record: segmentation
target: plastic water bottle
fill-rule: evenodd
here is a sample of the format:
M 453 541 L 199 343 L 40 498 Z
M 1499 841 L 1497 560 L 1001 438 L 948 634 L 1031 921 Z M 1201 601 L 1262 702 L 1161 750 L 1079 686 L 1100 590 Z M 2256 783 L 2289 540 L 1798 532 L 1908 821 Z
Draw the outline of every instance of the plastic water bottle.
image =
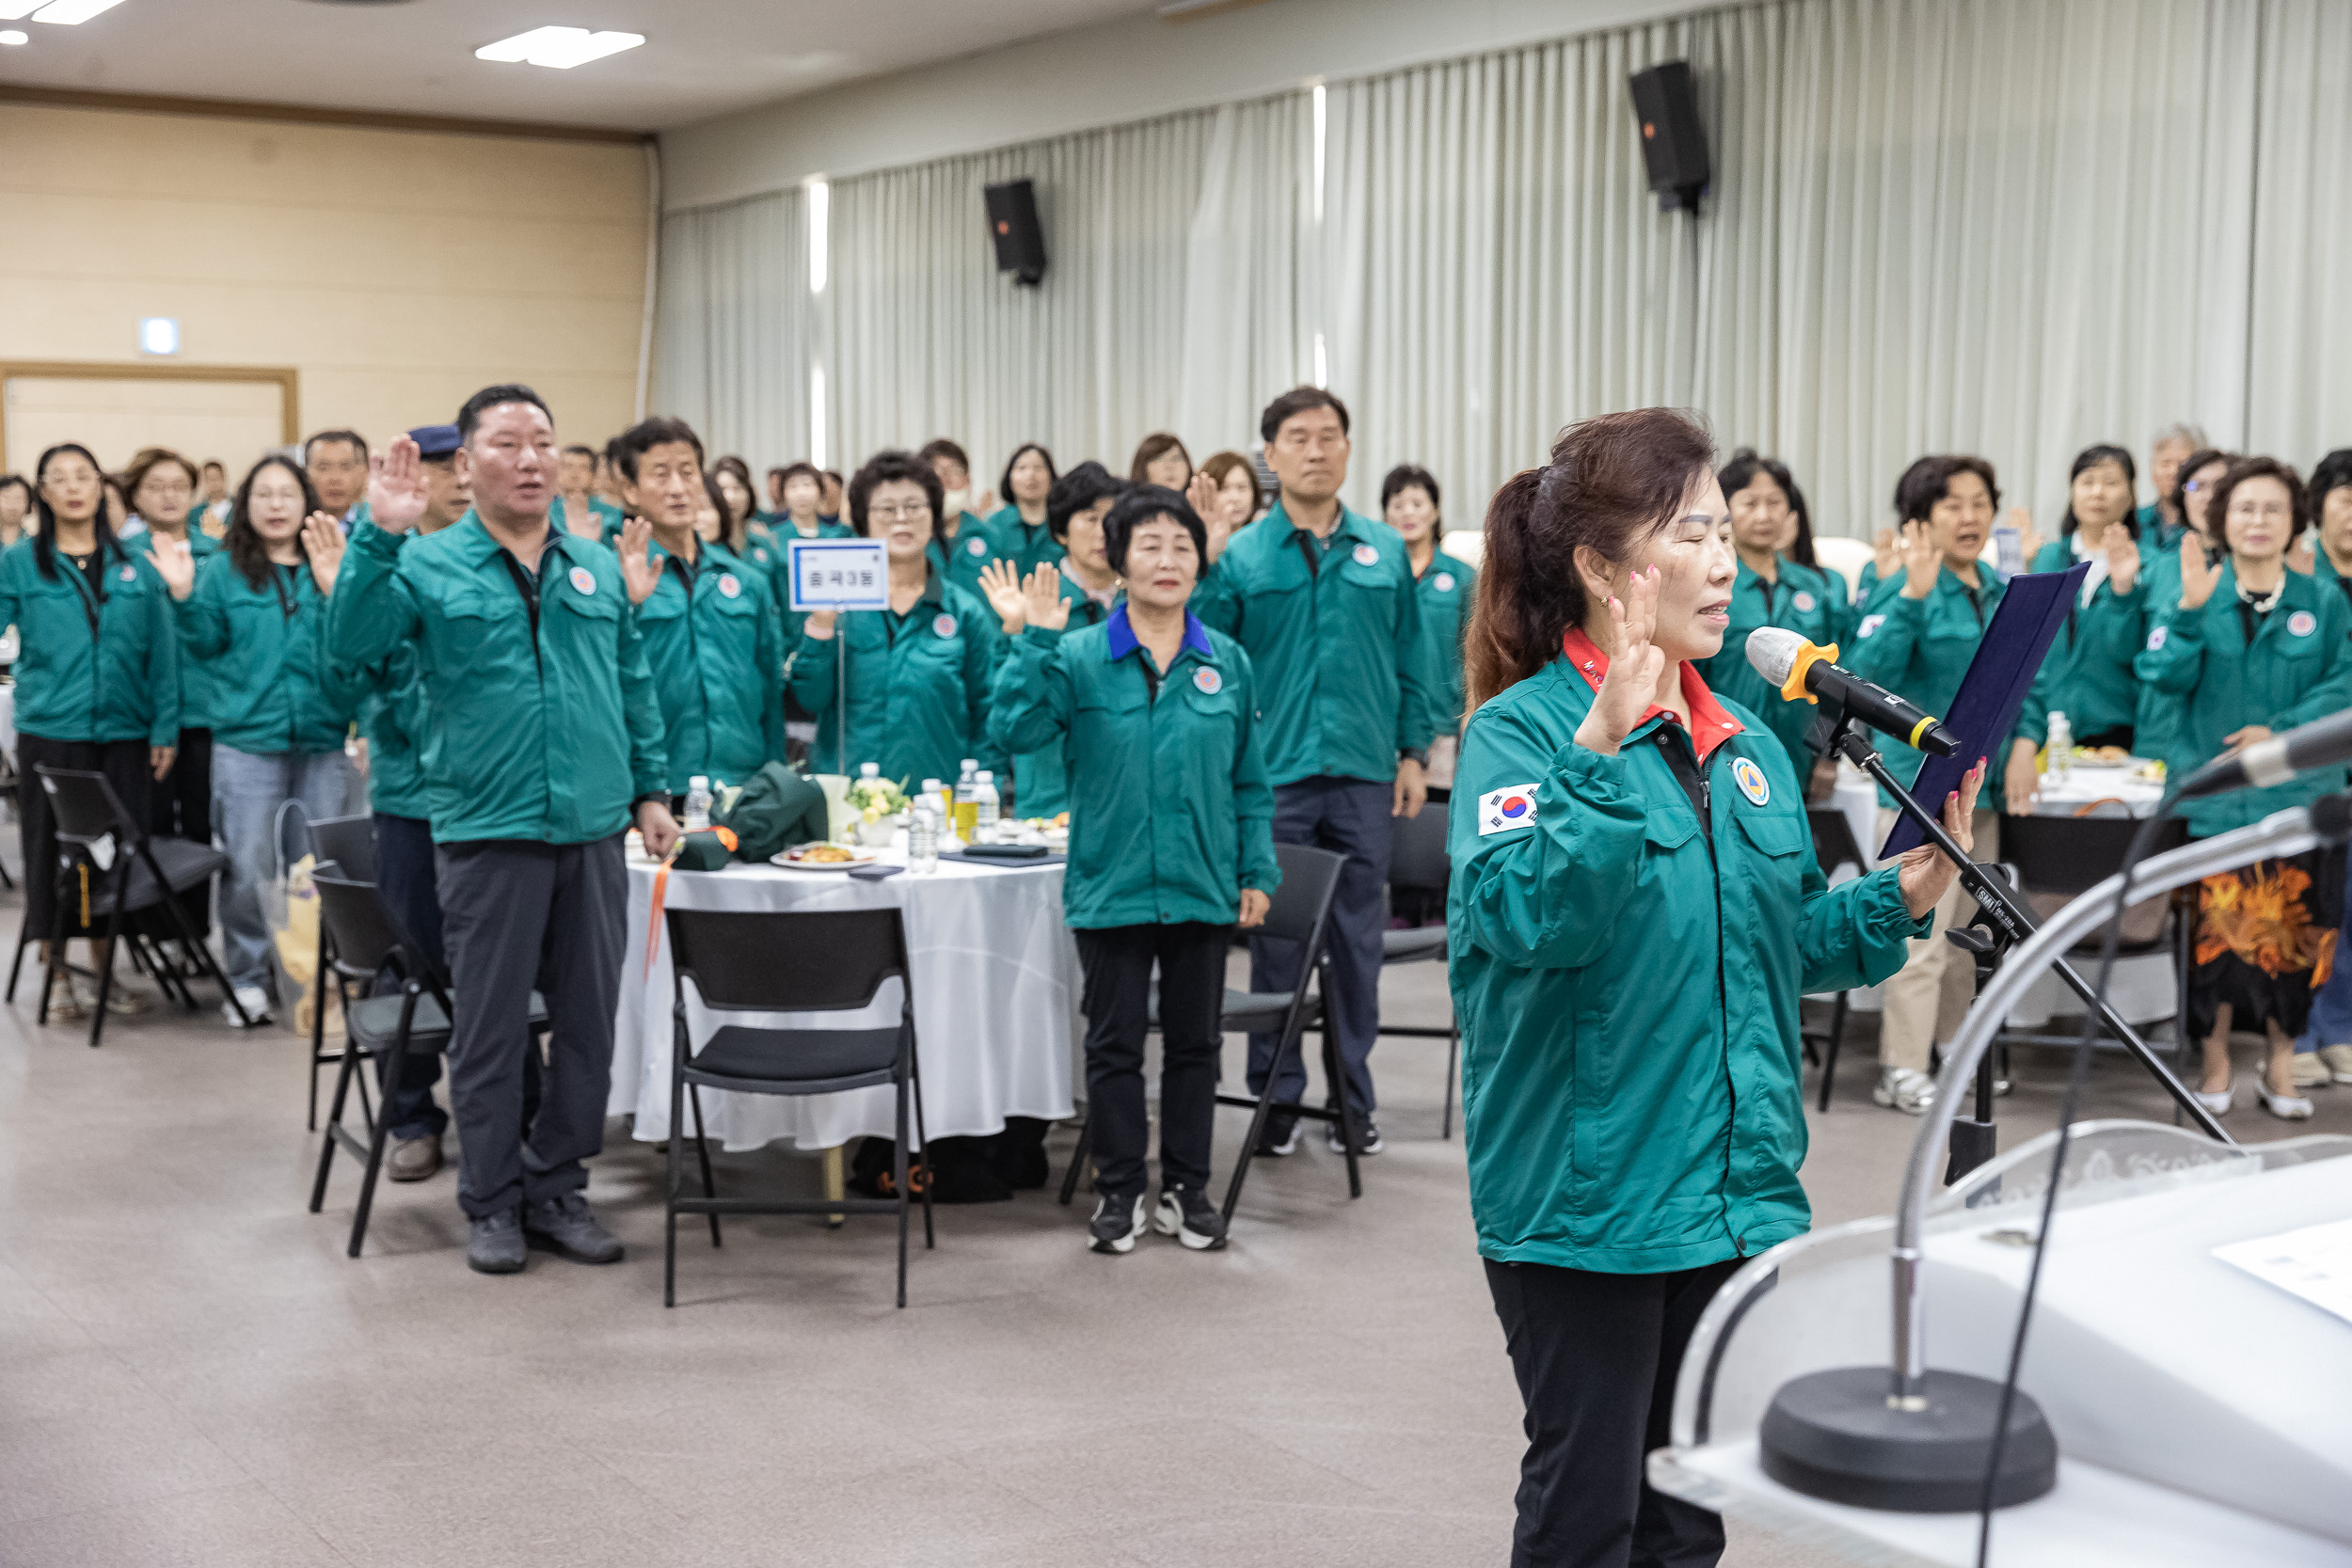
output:
M 860 764 L 860 778 L 864 781 L 878 781 L 880 776 L 880 767 L 878 763 L 869 761 Z
M 1001 799 L 993 782 L 993 770 L 981 769 L 977 772 L 975 811 L 976 830 L 982 832 L 985 837 L 993 838 L 1000 816 Z
M 954 828 L 957 836 L 968 844 L 972 841 L 977 821 L 977 759 L 965 758 L 961 761 L 960 775 L 953 793 Z
M 694 832 L 707 829 L 709 824 L 708 816 L 712 800 L 708 777 L 695 774 L 690 778 L 682 827 L 684 832 Z
M 2064 778 L 2070 772 L 2073 760 L 2074 741 L 2068 718 L 2062 711 L 2053 710 L 2048 714 L 2044 773 L 2055 779 Z
M 925 875 L 936 872 L 939 858 L 941 818 L 935 795 L 928 793 L 914 802 L 911 812 L 908 834 L 909 869 L 913 874 Z

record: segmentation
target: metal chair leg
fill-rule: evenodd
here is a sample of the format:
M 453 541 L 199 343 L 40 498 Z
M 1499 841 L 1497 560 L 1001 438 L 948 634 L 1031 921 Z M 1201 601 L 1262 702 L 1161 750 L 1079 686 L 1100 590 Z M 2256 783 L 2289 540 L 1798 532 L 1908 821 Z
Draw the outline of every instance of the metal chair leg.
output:
M 912 1073 L 897 1085 L 893 1166 L 897 1198 L 898 1238 L 898 1265 L 897 1307 L 905 1308 L 910 1209 L 908 1183 L 907 1140 L 909 1129 L 908 1104 Z
M 6 1003 L 12 1004 L 17 990 L 22 961 L 25 950 L 32 939 L 22 927 L 11 966 L 5 999 Z
M 1058 1201 L 1064 1207 L 1071 1206 L 1090 1151 L 1091 1114 L 1090 1109 L 1083 1120 L 1059 1193 Z
M 930 1148 L 925 1124 L 918 1053 L 910 1050 L 911 1085 L 916 1140 L 921 1151 L 922 1192 L 924 1214 L 925 1243 L 927 1250 L 935 1249 L 932 1215 L 932 1192 L 934 1185 L 934 1173 L 930 1162 Z
M 697 1151 L 706 1200 L 715 1201 L 716 1196 L 712 1169 L 707 1149 L 707 1141 L 697 1085 L 690 1083 L 687 1087 L 694 1123 Z M 721 1223 L 719 1214 L 714 1211 L 707 1215 L 714 1248 L 722 1247 Z
M 357 1053 L 347 1054 L 339 1073 L 336 1089 L 331 1102 L 327 1135 L 324 1138 L 309 1211 L 314 1213 L 321 1212 L 332 1159 L 337 1146 L 334 1129 L 340 1126 L 347 1098 L 355 1064 L 358 1058 Z
M 1848 992 L 1840 990 L 1834 1004 L 1831 1028 L 1825 1048 L 1820 1078 L 1818 1109 L 1824 1114 L 1829 1110 L 1836 1069 L 1842 1047 L 1842 1039 L 1848 1006 Z
M 680 1102 L 686 1087 L 675 1053 L 688 1050 L 682 1023 L 675 1042 L 667 1156 L 667 1180 L 665 1203 L 664 1307 L 674 1308 L 676 1254 L 677 1205 L 682 1173 L 683 1110 Z
M 360 1257 L 389 1133 L 390 1098 L 388 1093 L 383 1114 L 374 1117 L 371 1131 L 369 1149 L 347 1251 L 349 1258 Z M 385 1083 L 396 1086 L 404 1081 L 408 1041 L 405 1029 L 394 1040 Z
M 1327 1008 L 1322 1027 L 1323 1063 L 1327 1081 L 1332 1091 L 1348 1178 L 1350 1198 L 1361 1197 L 1359 1138 L 1349 1087 L 1329 1013 Z
M 127 895 L 129 862 L 127 858 L 121 862 L 121 870 L 115 888 L 114 911 L 109 915 L 102 959 L 94 954 L 95 967 L 99 970 L 96 1004 L 92 1010 L 91 1031 L 88 1044 L 93 1050 L 100 1046 L 111 991 L 119 936 L 122 924 L 122 905 Z
M 1279 1037 L 1258 1095 L 1249 1128 L 1239 1154 L 1221 1211 L 1229 1227 L 1275 1097 L 1275 1085 L 1290 1052 L 1298 1042 L 1295 1027 L 1286 1027 Z

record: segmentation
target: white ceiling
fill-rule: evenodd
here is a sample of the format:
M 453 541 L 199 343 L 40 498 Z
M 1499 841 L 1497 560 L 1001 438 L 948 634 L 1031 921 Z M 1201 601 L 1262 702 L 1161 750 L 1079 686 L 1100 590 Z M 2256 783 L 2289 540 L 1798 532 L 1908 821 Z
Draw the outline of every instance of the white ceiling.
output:
M 367 110 L 645 130 L 665 128 L 868 76 L 958 57 L 1069 28 L 1154 10 L 1152 0 L 127 0 L 77 27 L 19 23 L 32 41 L 0 51 L 0 84 L 117 93 L 164 94 Z M 568 71 L 476 61 L 475 48 L 546 24 L 644 33 L 645 45 Z M 1050 84 L 1008 85 L 1007 92 L 1052 91 Z

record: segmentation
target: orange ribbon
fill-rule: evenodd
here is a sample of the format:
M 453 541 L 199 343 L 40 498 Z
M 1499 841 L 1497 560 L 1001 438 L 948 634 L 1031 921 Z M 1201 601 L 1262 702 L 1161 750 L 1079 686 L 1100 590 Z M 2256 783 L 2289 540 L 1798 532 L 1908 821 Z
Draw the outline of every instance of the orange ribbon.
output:
M 683 845 L 685 834 L 681 836 L 658 868 L 652 894 L 645 962 L 645 974 L 650 975 L 660 946 L 667 882 L 672 864 Z M 707 830 L 732 854 L 739 847 L 739 839 L 728 827 L 718 826 Z

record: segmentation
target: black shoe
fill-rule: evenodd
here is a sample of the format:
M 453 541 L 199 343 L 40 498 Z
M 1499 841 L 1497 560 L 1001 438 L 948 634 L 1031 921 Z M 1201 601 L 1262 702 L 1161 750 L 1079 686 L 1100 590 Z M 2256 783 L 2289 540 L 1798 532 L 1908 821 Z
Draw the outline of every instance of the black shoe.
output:
M 623 1244 L 595 1218 L 583 1195 L 575 1191 L 560 1197 L 528 1204 L 523 1211 L 523 1227 L 529 1244 L 554 1252 L 569 1260 L 586 1264 L 604 1264 L 618 1261 L 624 1255 Z
M 1175 1236 L 1185 1248 L 1195 1250 L 1221 1250 L 1226 1244 L 1226 1224 L 1220 1212 L 1200 1189 L 1179 1186 L 1163 1188 L 1152 1227 L 1162 1234 Z
M 471 1218 L 467 1249 L 468 1266 L 476 1272 L 497 1275 L 520 1273 L 526 1265 L 526 1246 L 521 1222 L 521 1211 L 517 1208 Z
M 1368 1119 L 1359 1118 L 1356 1123 L 1359 1157 L 1380 1153 L 1383 1148 L 1383 1142 L 1375 1124 Z M 1335 1121 L 1327 1125 L 1327 1146 L 1333 1154 L 1345 1154 L 1342 1125 Z
M 1267 1117 L 1255 1150 L 1256 1155 L 1263 1157 L 1284 1157 L 1295 1152 L 1298 1146 L 1298 1117 L 1275 1112 Z
M 1143 1193 L 1138 1191 L 1131 1195 L 1104 1194 L 1101 1196 L 1089 1227 L 1089 1246 L 1093 1252 L 1107 1254 L 1125 1254 L 1133 1249 L 1136 1240 L 1146 1229 L 1146 1200 Z

